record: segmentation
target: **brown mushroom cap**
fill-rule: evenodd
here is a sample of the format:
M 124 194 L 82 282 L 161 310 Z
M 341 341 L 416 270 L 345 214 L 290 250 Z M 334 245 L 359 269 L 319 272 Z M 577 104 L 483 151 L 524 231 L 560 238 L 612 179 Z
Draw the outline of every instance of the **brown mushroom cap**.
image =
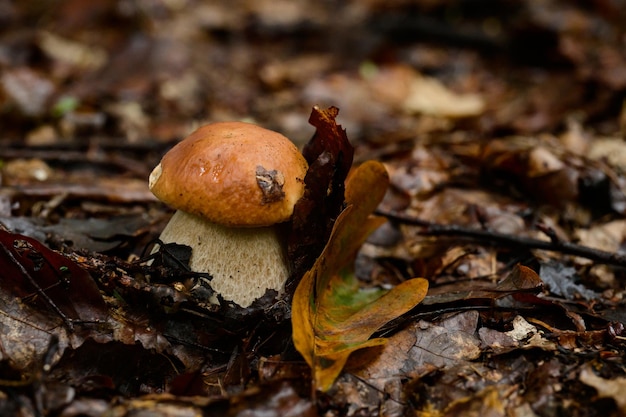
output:
M 221 122 L 206 125 L 198 129 L 170 150 L 150 175 L 149 187 L 157 198 L 176 209 L 200 216 L 212 222 L 229 226 L 250 227 L 266 226 L 287 221 L 293 213 L 293 207 L 304 191 L 304 177 L 308 167 L 306 161 L 293 143 L 283 135 L 250 123 L 236 122 Z

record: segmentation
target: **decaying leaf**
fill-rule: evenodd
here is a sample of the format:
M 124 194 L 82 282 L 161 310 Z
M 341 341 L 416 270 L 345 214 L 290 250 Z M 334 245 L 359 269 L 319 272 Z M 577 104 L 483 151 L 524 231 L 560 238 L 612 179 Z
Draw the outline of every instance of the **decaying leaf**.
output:
M 334 121 L 340 110 L 334 106 L 322 111 L 319 107 L 313 107 L 308 123 L 316 127 L 316 132 L 303 149 L 303 155 L 310 166 L 304 179 L 305 193 L 297 203 L 294 209 L 288 248 L 290 261 L 294 264 L 294 276 L 302 276 L 313 264 L 323 249 L 332 229 L 333 222 L 343 209 L 345 180 L 352 164 L 354 149 L 350 143 L 344 129 Z
M 579 378 L 581 382 L 596 389 L 599 397 L 604 398 L 612 398 L 616 403 L 622 413 L 626 413 L 626 399 L 623 394 L 626 387 L 626 378 L 622 377 L 618 377 L 613 379 L 605 379 L 595 374 L 591 365 L 585 365 L 580 372 Z
M 69 258 L 48 248 L 38 241 L 29 237 L 0 229 L 0 343 L 1 349 L 0 360 L 9 360 L 14 369 L 29 370 L 39 365 L 41 358 L 45 356 L 52 342 L 60 356 L 68 346 L 76 347 L 81 345 L 92 329 L 101 329 L 93 324 L 103 325 L 109 319 L 109 310 L 102 297 L 96 284 L 90 274 Z M 90 323 L 90 326 L 77 326 L 82 323 Z
M 329 389 L 343 368 L 350 354 L 356 350 L 384 344 L 387 339 L 380 338 L 370 339 L 373 333 L 386 323 L 411 309 L 425 297 L 428 285 L 426 280 L 420 278 L 408 280 L 388 291 L 380 289 L 360 289 L 351 267 L 357 252 L 369 234 L 385 221 L 379 217 L 371 217 L 372 213 L 384 196 L 389 181 L 385 168 L 378 162 L 370 161 L 361 165 L 351 174 L 346 182 L 346 207 L 337 219 L 326 247 L 313 266 L 304 276 L 295 292 L 292 309 L 293 338 L 295 346 L 312 368 L 314 387 L 324 391 Z
M 410 353 L 411 358 L 416 364 L 427 363 L 439 367 L 449 366 L 460 360 L 476 360 L 480 354 L 480 343 L 475 333 L 478 323 L 479 314 L 475 311 L 469 311 L 452 316 L 438 325 L 427 323 L 418 323 L 419 329 L 416 333 L 416 342 Z
M 516 316 L 512 322 L 513 329 L 506 332 L 502 332 L 486 327 L 481 327 L 478 332 L 480 339 L 484 346 L 488 346 L 491 351 L 497 353 L 505 353 L 517 348 L 526 349 L 530 349 L 537 348 L 549 351 L 558 349 L 556 343 L 548 340 L 538 328 L 527 321 L 521 316 Z
M 601 295 L 579 283 L 579 279 L 576 275 L 576 270 L 572 267 L 567 267 L 560 263 L 547 261 L 542 263 L 541 268 L 541 275 L 543 281 L 552 294 L 555 294 L 569 300 L 584 299 L 588 301 L 599 299 Z
M 480 340 L 475 333 L 479 322 L 479 313 L 475 309 L 453 314 L 434 322 L 420 320 L 412 323 L 408 326 L 390 337 L 389 342 L 374 355 L 368 355 L 368 352 L 358 352 L 355 356 L 356 361 L 350 361 L 350 372 L 380 390 L 384 390 L 386 385 L 401 379 L 415 378 L 434 369 L 447 369 L 459 366 L 470 366 L 471 361 L 476 360 L 481 355 Z
M 415 74 L 414 78 L 409 86 L 408 93 L 403 105 L 404 110 L 410 113 L 421 113 L 452 118 L 458 118 L 476 116 L 481 114 L 485 108 L 485 103 L 483 98 L 476 94 L 458 94 L 450 90 L 438 80 L 434 78 Z
M 538 274 L 530 268 L 519 264 L 514 266 L 510 274 L 495 286 L 482 284 L 474 282 L 471 283 L 472 289 L 470 290 L 464 289 L 458 290 L 459 285 L 441 286 L 433 289 L 429 296 L 421 303 L 424 305 L 430 305 L 455 302 L 463 300 L 474 300 L 485 299 L 491 301 L 514 295 L 532 294 L 540 291 L 542 287 L 542 281 Z
M 0 230 L 0 270 L 2 270 L 4 279 L 0 281 L 1 287 L 5 288 L 15 296 L 20 297 L 33 303 L 40 303 L 71 320 L 80 321 L 103 322 L 108 315 L 107 308 L 96 284 L 88 273 L 68 258 L 57 252 L 51 250 L 36 240 L 25 236 Z

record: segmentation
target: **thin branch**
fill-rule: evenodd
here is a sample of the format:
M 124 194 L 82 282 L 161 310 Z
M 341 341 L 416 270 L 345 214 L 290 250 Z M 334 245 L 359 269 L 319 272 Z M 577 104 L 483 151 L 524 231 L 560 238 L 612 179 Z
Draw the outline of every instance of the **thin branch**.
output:
M 626 267 L 626 254 L 605 251 L 556 239 L 554 234 L 547 233 L 551 240 L 545 241 L 533 238 L 518 236 L 491 231 L 464 227 L 457 225 L 446 225 L 434 223 L 396 212 L 377 210 L 375 214 L 383 216 L 393 222 L 422 227 L 419 234 L 430 236 L 453 236 L 479 242 L 487 243 L 493 246 L 498 245 L 513 247 L 522 247 L 528 249 L 535 249 L 561 253 L 586 258 L 598 263 Z

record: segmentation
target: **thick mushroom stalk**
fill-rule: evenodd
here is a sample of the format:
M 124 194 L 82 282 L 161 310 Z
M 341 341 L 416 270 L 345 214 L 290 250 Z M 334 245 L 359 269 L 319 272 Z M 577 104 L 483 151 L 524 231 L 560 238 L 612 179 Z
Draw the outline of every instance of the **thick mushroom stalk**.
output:
M 281 235 L 281 224 L 290 219 L 295 205 L 304 192 L 304 180 L 308 167 L 305 159 L 290 140 L 277 133 L 251 124 L 238 122 L 226 122 L 204 125 L 170 150 L 150 175 L 149 186 L 156 197 L 178 210 L 160 235 L 162 242 L 189 245 L 192 249 L 190 267 L 192 271 L 206 273 L 212 276 L 210 284 L 214 291 L 224 299 L 245 308 L 264 295 L 269 288 L 281 293 L 289 274 L 285 243 Z
M 193 247 L 189 266 L 192 271 L 210 273 L 212 277 L 210 284 L 213 290 L 227 301 L 231 301 L 242 307 L 247 307 L 265 294 L 268 289 L 274 289 L 280 294 L 289 275 L 289 270 L 285 252 L 285 245 L 277 226 L 270 226 L 255 228 L 239 228 L 227 227 L 210 222 L 200 217 L 177 210 L 161 234 L 160 239 L 165 243 L 173 242 Z M 208 300 L 217 304 L 217 299 Z

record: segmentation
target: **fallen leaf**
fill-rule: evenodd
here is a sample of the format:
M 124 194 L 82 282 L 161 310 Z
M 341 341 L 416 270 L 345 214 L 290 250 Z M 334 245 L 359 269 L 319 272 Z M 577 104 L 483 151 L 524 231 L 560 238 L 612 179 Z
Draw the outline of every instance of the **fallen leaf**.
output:
M 626 237 L 626 220 L 620 219 L 593 226 L 589 228 L 580 228 L 574 231 L 574 237 L 579 244 L 593 248 L 610 252 L 619 252 L 623 241 Z M 587 260 L 579 260 L 579 262 L 592 263 Z
M 484 100 L 480 95 L 474 94 L 459 94 L 452 91 L 435 78 L 420 75 L 416 74 L 409 87 L 409 91 L 408 96 L 403 104 L 404 110 L 410 113 L 420 113 L 452 118 L 457 118 L 477 116 L 481 114 L 485 108 L 485 104 Z
M 343 208 L 344 198 L 344 184 L 353 161 L 354 149 L 348 140 L 345 130 L 334 121 L 339 112 L 339 108 L 333 107 L 323 110 L 316 106 L 312 110 L 309 120 L 310 124 L 316 127 L 316 132 L 303 149 L 303 155 L 310 166 L 304 179 L 305 187 L 304 195 L 295 205 L 291 223 L 291 229 L 288 241 L 289 258 L 293 265 L 294 276 L 300 277 L 311 267 L 323 249 L 332 229 L 333 223 Z
M 360 165 L 346 180 L 346 207 L 337 218 L 328 242 L 312 268 L 306 273 L 295 291 L 292 310 L 293 343 L 312 369 L 314 388 L 325 391 L 330 388 L 343 368 L 351 353 L 356 350 L 384 344 L 387 340 L 383 338 L 370 339 L 373 333 L 386 323 L 410 310 L 425 297 L 428 285 L 426 280 L 419 278 L 406 281 L 388 291 L 375 288 L 361 289 L 353 273 L 353 264 L 357 252 L 369 234 L 383 223 L 383 218 L 370 216 L 384 196 L 388 182 L 388 176 L 382 164 L 372 161 Z
M 479 336 L 484 346 L 487 346 L 495 353 L 501 354 L 519 348 L 525 349 L 538 348 L 548 351 L 555 350 L 558 346 L 553 342 L 546 339 L 542 333 L 533 325 L 528 322 L 521 316 L 516 316 L 512 323 L 513 329 L 506 332 L 502 332 L 486 327 L 481 327 L 478 331 Z
M 546 286 L 552 294 L 562 297 L 568 300 L 576 300 L 581 298 L 588 301 L 599 299 L 601 295 L 577 282 L 579 279 L 574 268 L 565 266 L 561 263 L 548 261 L 541 264 L 541 277 Z
M 590 144 L 587 155 L 590 159 L 597 160 L 604 160 L 611 166 L 622 172 L 626 171 L 626 145 L 623 140 L 623 138 L 617 137 L 596 137 Z
M 581 162 L 562 151 L 562 145 L 555 138 L 548 136 L 539 138 L 533 137 L 516 136 L 492 140 L 483 149 L 480 162 L 484 175 L 507 182 L 523 191 L 527 197 L 559 207 L 566 203 L 579 201 L 579 183 L 582 173 L 578 166 Z
M 623 394 L 626 389 L 626 378 L 622 377 L 617 377 L 613 379 L 605 379 L 596 375 L 593 371 L 591 365 L 587 365 L 582 368 L 579 377 L 581 382 L 596 389 L 600 398 L 612 398 L 616 403 L 622 413 L 626 413 L 626 398 Z
M 55 86 L 51 80 L 42 74 L 27 67 L 23 67 L 4 72 L 0 78 L 0 84 L 9 103 L 16 107 L 20 113 L 28 117 L 38 117 L 43 115 L 46 111 L 48 102 L 50 98 L 55 92 Z
M 358 352 L 355 362 L 351 362 L 350 372 L 380 390 L 392 381 L 407 378 L 417 378 L 422 374 L 437 369 L 446 369 L 458 366 L 469 366 L 470 361 L 477 359 L 481 353 L 481 342 L 476 333 L 479 321 L 479 313 L 475 310 L 451 315 L 437 322 L 432 323 L 422 320 L 413 323 L 390 337 L 388 343 L 382 347 L 375 357 L 370 357 L 367 352 Z
M 506 406 L 515 401 L 513 394 L 518 389 L 516 386 L 502 384 L 488 386 L 478 392 L 457 400 L 452 403 L 445 409 L 441 415 L 446 417 L 459 416 L 472 416 L 493 417 L 506 415 Z
M 38 241 L 29 237 L 0 230 L 0 267 L 1 287 L 6 289 L 18 297 L 23 297 L 23 301 L 35 304 L 41 303 L 54 310 L 59 316 L 64 315 L 70 320 L 81 321 L 101 322 L 105 321 L 108 315 L 108 310 L 96 284 L 89 274 L 75 263 L 63 255 L 48 248 Z
M 422 303 L 424 305 L 430 305 L 455 302 L 465 300 L 475 300 L 484 299 L 492 301 L 513 295 L 533 294 L 540 291 L 542 287 L 542 281 L 538 274 L 530 268 L 519 264 L 512 268 L 512 272 L 503 280 L 496 285 L 486 284 L 474 282 L 470 282 L 471 289 L 465 289 L 457 283 L 454 285 L 443 285 L 433 289 L 432 293 L 428 295 Z
M 20 234 L 12 233 L 0 229 L 0 329 L 0 345 L 2 349 L 0 358 L 7 359 L 18 369 L 31 369 L 46 353 L 53 337 L 57 339 L 55 343 L 60 356 L 68 346 L 76 347 L 101 327 L 92 325 L 96 322 L 103 327 L 109 318 L 109 312 L 96 284 L 87 271 L 67 257 L 48 248 L 36 240 Z M 77 326 L 85 322 L 89 322 L 88 326 Z
M 469 361 L 477 359 L 481 355 L 480 343 L 476 335 L 479 315 L 476 309 L 468 312 L 457 314 L 445 320 L 438 325 L 422 321 L 418 323 L 419 329 L 416 333 L 416 342 L 409 353 L 411 360 L 417 363 L 427 363 L 439 368 L 450 366 L 459 361 Z

